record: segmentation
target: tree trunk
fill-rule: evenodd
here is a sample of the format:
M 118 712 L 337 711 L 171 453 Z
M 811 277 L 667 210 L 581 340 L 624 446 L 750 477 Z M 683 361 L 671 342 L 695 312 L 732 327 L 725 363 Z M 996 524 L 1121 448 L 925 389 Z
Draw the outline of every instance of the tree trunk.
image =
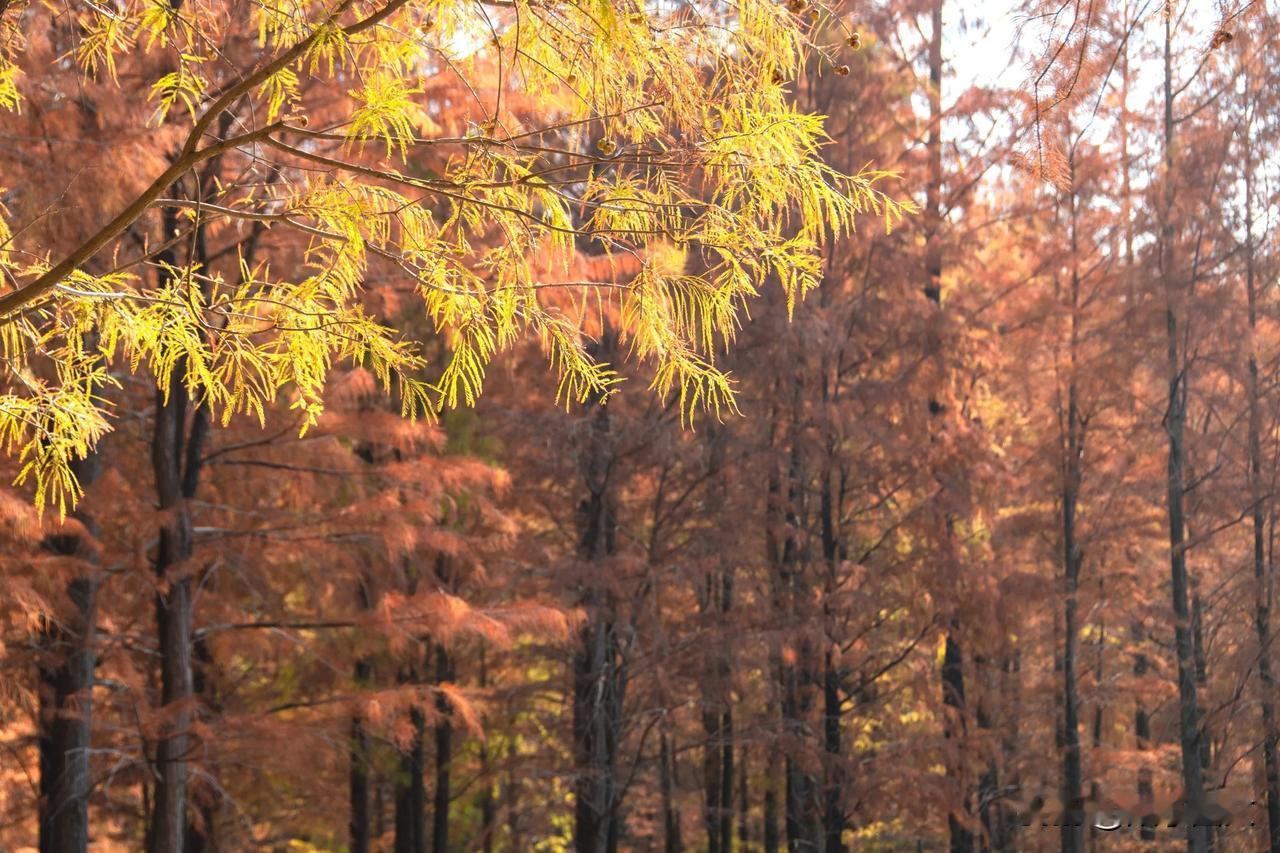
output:
M 72 609 L 69 619 L 49 627 L 41 638 L 41 658 L 38 664 L 39 688 L 39 740 L 40 776 L 39 853 L 78 853 L 87 849 L 89 835 L 88 804 L 90 785 L 89 751 L 91 743 L 92 690 L 96 663 L 95 640 L 97 595 L 100 583 L 97 554 L 92 542 L 78 534 L 56 534 L 45 537 L 41 546 L 52 553 L 79 559 L 83 572 L 69 581 L 66 590 Z M 100 467 L 96 453 L 72 463 L 72 471 L 83 488 L 95 481 Z M 81 507 L 71 513 L 91 539 L 99 534 L 93 518 Z
M 772 776 L 767 775 L 765 781 L 766 786 L 763 807 L 763 823 L 762 830 L 764 853 L 778 853 L 780 846 L 780 839 L 778 823 L 778 808 L 776 788 L 776 784 Z
M 1180 336 L 1185 333 L 1180 327 L 1180 298 L 1186 291 L 1177 284 L 1174 268 L 1173 182 L 1174 178 L 1174 94 L 1172 74 L 1172 16 L 1165 16 L 1163 145 L 1165 166 L 1161 232 L 1161 269 L 1165 298 L 1168 396 L 1165 423 L 1168 440 L 1167 510 L 1170 551 L 1170 576 L 1178 686 L 1179 728 L 1182 762 L 1183 797 L 1192 815 L 1204 808 L 1204 794 L 1201 737 L 1186 560 L 1184 500 L 1185 452 L 1184 437 L 1188 380 L 1186 363 L 1180 348 Z M 1186 828 L 1188 851 L 1202 853 L 1208 849 L 1208 830 L 1200 820 L 1190 820 Z
M 824 749 L 827 761 L 823 809 L 824 853 L 844 853 L 843 834 L 846 820 L 842 802 L 844 787 L 842 756 L 840 676 L 832 651 L 828 650 L 825 657 L 824 674 L 824 710 L 823 715 Z
M 733 718 L 730 697 L 731 666 L 728 652 L 722 649 L 710 652 L 709 676 L 703 684 L 703 701 L 702 724 L 705 737 L 703 760 L 705 799 L 704 819 L 707 835 L 709 853 L 729 853 L 732 845 L 734 770 Z M 700 605 L 705 617 L 728 640 L 727 616 L 732 606 L 733 585 L 732 570 L 724 567 L 707 574 Z
M 665 726 L 660 733 L 659 782 L 663 819 L 664 853 L 679 853 L 683 848 L 680 831 L 680 819 L 674 796 L 675 778 L 674 757 L 668 733 Z
M 451 770 L 453 746 L 453 731 L 450 719 L 450 706 L 442 694 L 437 700 L 437 709 L 442 717 L 435 727 L 435 787 L 433 804 L 432 842 L 431 849 L 436 853 L 444 853 L 448 850 L 449 836 L 451 791 Z M 445 648 L 437 643 L 436 650 L 437 671 L 436 676 L 437 683 L 453 682 L 456 677 L 453 663 Z
M 1270 502 L 1262 469 L 1262 403 L 1259 376 L 1257 337 L 1258 303 L 1256 260 L 1252 231 L 1254 222 L 1252 137 L 1254 110 L 1252 80 L 1246 72 L 1245 88 L 1247 119 L 1244 143 L 1246 303 L 1249 334 L 1248 377 L 1249 408 L 1248 441 L 1255 594 L 1254 621 L 1258 647 L 1258 675 L 1266 806 L 1268 821 L 1268 849 L 1273 853 L 1280 853 L 1280 768 L 1277 761 L 1277 734 L 1274 681 L 1270 644 L 1270 614 L 1273 591 L 1273 579 L 1265 548 L 1265 525 Z
M 369 805 L 370 738 L 364 727 L 360 712 L 352 713 L 351 724 L 349 787 L 349 843 L 350 853 L 371 853 L 371 823 Z M 372 664 L 366 659 L 360 659 L 355 663 L 354 678 L 357 688 L 367 685 L 372 678 L 373 670 Z
M 479 754 L 482 778 L 482 788 L 479 798 L 479 809 L 481 817 L 481 848 L 484 853 L 492 853 L 497 827 L 495 788 L 489 743 L 482 737 L 479 746 Z M 482 690 L 489 688 L 487 661 L 485 651 L 482 646 L 479 652 L 479 685 Z
M 1079 336 L 1080 280 L 1077 260 L 1078 248 L 1077 198 L 1074 192 L 1069 196 L 1069 231 L 1071 266 L 1069 299 L 1068 366 L 1066 410 L 1062 419 L 1065 434 L 1061 438 L 1062 467 L 1061 472 L 1062 554 L 1064 604 L 1063 677 L 1062 799 L 1066 809 L 1061 828 L 1061 850 L 1065 853 L 1084 853 L 1082 768 L 1079 729 L 1079 701 L 1077 681 L 1078 641 L 1079 630 L 1077 613 L 1079 580 L 1084 554 L 1077 537 L 1077 511 L 1082 474 L 1082 458 L 1084 451 L 1084 426 L 1081 418 L 1077 380 Z M 1073 146 L 1068 155 L 1068 167 L 1073 178 L 1075 173 L 1075 150 Z
M 603 582 L 592 579 L 582 589 L 582 603 L 587 613 L 573 661 L 573 740 L 575 764 L 575 849 L 582 853 L 615 853 L 618 844 L 616 759 L 626 676 L 615 620 L 612 590 Z M 587 494 L 580 507 L 579 559 L 601 565 L 616 553 L 616 519 L 612 502 L 610 421 L 607 409 L 597 405 L 591 413 L 590 432 L 580 462 Z M 607 358 L 614 348 L 616 335 L 606 328 L 592 355 Z
M 190 569 L 185 565 L 192 552 L 190 519 L 182 487 L 182 466 L 187 398 L 185 365 L 178 365 L 171 374 L 168 399 L 158 392 L 152 458 L 159 509 L 167 515 L 160 531 L 155 567 L 158 588 L 155 603 L 161 670 L 162 700 L 167 716 L 156 750 L 156 790 L 150 837 L 153 853 L 184 853 L 188 776 L 188 760 L 190 756 L 193 685 L 191 644 L 192 622 L 192 593 Z
M 92 575 L 74 578 L 66 588 L 74 610 L 72 621 L 44 635 L 43 644 L 54 661 L 40 666 L 40 782 L 39 853 L 71 853 L 87 850 L 88 840 L 89 749 L 91 732 L 92 690 L 96 658 L 93 648 L 93 622 L 98 582 Z
M 924 215 L 925 241 L 925 282 L 924 295 L 935 311 L 941 311 L 941 281 L 943 265 L 941 241 L 942 217 L 942 184 L 943 178 L 941 132 L 942 114 L 942 76 L 943 0 L 932 0 L 928 61 L 930 81 L 928 90 L 929 116 L 928 136 L 926 142 L 928 175 Z M 943 703 L 948 710 L 943 733 L 949 741 L 963 737 L 964 697 L 963 649 L 959 636 L 959 619 L 953 612 L 948 621 L 941 675 Z M 962 816 L 948 814 L 951 853 L 969 853 L 973 850 L 974 838 L 967 821 L 970 806 L 966 782 L 959 778 Z M 935 395 L 929 398 L 929 413 L 935 417 L 942 413 L 943 405 Z M 946 535 L 950 535 L 950 522 L 948 518 Z
M 947 710 L 944 734 L 948 740 L 958 740 L 964 737 L 965 689 L 961 646 L 956 637 L 956 624 L 953 620 L 944 642 L 944 657 L 942 667 L 943 703 Z M 961 805 L 965 817 L 958 817 L 954 811 L 948 814 L 949 848 L 953 853 L 971 853 L 974 846 L 974 837 L 966 822 L 969 805 L 966 795 Z
M 410 746 L 401 753 L 396 787 L 395 808 L 395 830 L 394 853 L 426 853 L 427 847 L 425 818 L 426 814 L 425 769 L 424 750 L 425 720 L 421 710 L 416 707 L 409 712 L 414 735 Z

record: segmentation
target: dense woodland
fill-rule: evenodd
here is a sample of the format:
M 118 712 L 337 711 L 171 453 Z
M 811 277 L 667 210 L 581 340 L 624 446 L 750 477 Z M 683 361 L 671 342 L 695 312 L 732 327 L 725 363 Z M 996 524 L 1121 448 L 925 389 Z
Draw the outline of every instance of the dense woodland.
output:
M 966 0 L 270 0 L 0 0 L 0 615 L 0 850 L 77 851 L 796 851 L 1280 850 L 1275 581 L 1280 472 L 1280 11 L 1268 2 L 1029 0 L 1004 6 Z

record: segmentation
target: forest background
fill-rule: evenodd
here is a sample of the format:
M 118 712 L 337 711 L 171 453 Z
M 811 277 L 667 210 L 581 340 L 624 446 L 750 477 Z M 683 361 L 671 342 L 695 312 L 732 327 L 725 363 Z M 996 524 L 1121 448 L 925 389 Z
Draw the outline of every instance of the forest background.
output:
M 248 3 L 236 0 L 0 0 L 1 437 L 7 445 L 0 522 L 0 849 L 54 851 L 823 850 L 1280 850 L 1280 775 L 1272 635 L 1280 432 L 1277 236 L 1277 17 L 1270 4 L 1121 0 L 1009 4 L 898 0 L 850 4 L 545 2 L 536 0 Z M 1095 812 L 1135 814 L 1134 825 L 1101 832 Z M 1205 821 L 1161 824 L 1176 800 Z

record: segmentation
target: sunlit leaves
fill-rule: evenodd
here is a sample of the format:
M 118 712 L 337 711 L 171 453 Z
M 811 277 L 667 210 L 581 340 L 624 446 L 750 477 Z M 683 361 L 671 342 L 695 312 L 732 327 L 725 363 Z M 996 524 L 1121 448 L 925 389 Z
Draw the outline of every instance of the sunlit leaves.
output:
M 717 364 L 751 301 L 766 287 L 782 287 L 790 309 L 821 280 L 820 247 L 868 212 L 890 224 L 911 209 L 880 191 L 881 173 L 841 174 L 822 163 L 823 120 L 799 110 L 783 82 L 801 71 L 810 47 L 808 21 L 767 0 L 736 0 L 704 9 L 580 0 L 549 5 L 522 0 L 489 8 L 432 0 L 314 3 L 284 0 L 255 4 L 251 22 L 231 20 L 200 6 L 133 0 L 82 12 L 74 54 L 85 74 L 115 82 L 140 75 L 168 129 L 195 127 L 185 152 L 210 144 L 222 119 L 230 133 L 257 132 L 251 144 L 230 148 L 207 206 L 166 198 L 183 209 L 184 227 L 216 221 L 237 255 L 247 233 L 271 232 L 254 269 L 155 260 L 145 275 L 70 275 L 54 298 L 13 319 L 2 336 L 13 376 L 56 362 L 72 372 L 44 391 L 11 387 L 15 396 L 45 413 L 62 384 L 86 400 L 88 376 L 117 361 L 153 374 L 162 392 L 174 376 L 222 422 L 242 413 L 264 421 L 275 402 L 296 407 L 305 430 L 323 411 L 327 379 L 336 363 L 354 363 L 374 373 L 414 417 L 476 402 L 493 359 L 524 337 L 540 340 L 556 376 L 561 403 L 602 401 L 614 391 L 620 374 L 591 355 L 590 335 L 607 324 L 648 372 L 653 389 L 690 417 L 697 409 L 734 410 L 733 385 Z M 9 440 L 44 461 L 28 472 L 48 494 L 66 495 L 57 452 L 104 428 L 72 408 L 66 417 L 38 416 L 45 432 L 10 433 Z M 414 297 L 447 351 L 433 365 L 370 309 L 368 280 L 374 274 Z M 469 134 L 438 140 L 432 74 L 445 74 L 466 94 Z M 12 66 L 0 65 L 0 108 L 18 105 Z M 155 225 L 145 203 L 134 225 L 142 235 Z M 254 42 L 252 63 L 239 69 L 230 58 Z M 547 294 L 576 291 L 585 297 L 569 305 Z M 41 273 L 34 267 L 5 270 L 15 280 Z M 584 251 L 610 261 L 606 268 L 583 263 Z M 64 441 L 49 438 L 58 430 L 79 430 Z
M 258 92 L 260 98 L 267 104 L 267 123 L 274 122 L 279 116 L 286 103 L 294 102 L 298 94 L 299 80 L 297 74 L 289 68 L 284 68 L 271 76 L 263 83 Z
M 102 11 L 95 13 L 76 49 L 76 59 L 91 76 L 98 77 L 104 72 L 113 81 L 117 80 L 116 57 L 130 48 L 133 43 L 132 23 L 123 16 Z
M 16 84 L 18 69 L 16 65 L 0 57 L 0 110 L 18 111 L 21 103 L 21 97 Z
M 407 146 L 414 141 L 414 126 L 421 114 L 421 107 L 412 99 L 416 91 L 404 78 L 381 74 L 369 78 L 365 85 L 348 93 L 358 105 L 353 111 L 347 133 L 348 139 L 355 141 L 382 139 L 385 143 L 388 156 L 397 148 L 403 158 Z
M 194 70 L 194 64 L 200 58 L 184 55 L 179 69 L 163 76 L 153 84 L 151 94 L 159 103 L 157 121 L 162 123 L 170 109 L 176 104 L 181 103 L 193 118 L 197 116 L 199 104 L 208 86 L 206 79 Z

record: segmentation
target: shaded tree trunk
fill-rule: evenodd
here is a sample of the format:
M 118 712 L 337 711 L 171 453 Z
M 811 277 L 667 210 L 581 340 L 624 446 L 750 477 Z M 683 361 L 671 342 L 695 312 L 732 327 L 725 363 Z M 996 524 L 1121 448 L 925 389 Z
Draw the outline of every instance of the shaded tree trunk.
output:
M 778 800 L 775 783 L 772 778 L 767 776 L 763 807 L 762 830 L 764 853 L 778 853 L 780 846 L 780 838 L 778 822 Z
M 618 846 L 616 761 L 626 680 L 625 664 L 618 637 L 613 594 L 606 583 L 592 578 L 582 590 L 582 603 L 588 614 L 573 659 L 573 742 L 576 772 L 574 844 L 579 853 L 614 853 Z M 616 553 L 616 519 L 612 500 L 610 423 L 608 409 L 597 405 L 591 415 L 588 438 L 579 460 L 587 493 L 580 506 L 579 557 L 589 563 L 604 564 Z M 606 328 L 592 355 L 606 359 L 616 344 L 616 334 Z
M 192 553 L 191 524 L 182 485 L 182 467 L 187 399 L 185 366 L 178 366 L 171 375 L 168 399 L 158 392 L 152 457 L 159 508 L 167 516 L 161 528 L 155 562 L 157 589 L 155 605 L 161 667 L 161 697 L 167 716 L 155 753 L 156 781 L 150 840 L 153 853 L 182 853 L 185 845 L 189 758 L 192 751 L 191 732 L 193 689 L 192 652 L 192 587 L 190 569 L 185 565 Z
M 350 853 L 370 853 L 372 823 L 370 814 L 369 791 L 370 756 L 370 738 L 364 726 L 360 713 L 352 713 L 349 764 L 349 843 Z M 354 666 L 354 680 L 358 688 L 368 684 L 373 676 L 373 665 L 366 659 L 359 659 Z
M 453 729 L 450 718 L 451 708 L 442 694 L 437 699 L 437 709 L 442 717 L 435 727 L 435 789 L 433 797 L 432 850 L 436 853 L 446 853 L 449 843 L 451 786 L 451 767 L 453 755 Z M 456 677 L 453 661 L 443 646 L 436 644 L 436 683 L 453 682 Z
M 846 821 L 842 803 L 845 782 L 842 761 L 840 673 L 835 663 L 833 652 L 828 650 L 825 656 L 823 683 L 824 706 L 823 717 L 824 749 L 827 761 L 826 779 L 824 785 L 823 821 L 824 851 L 828 853 L 843 853 L 845 848 L 842 839 Z
M 40 711 L 39 749 L 40 776 L 39 853 L 75 853 L 87 850 L 89 834 L 88 805 L 90 786 L 89 750 L 91 743 L 92 692 L 96 654 L 94 646 L 96 603 L 100 580 L 97 573 L 97 557 L 93 543 L 77 533 L 46 536 L 41 547 L 56 554 L 78 558 L 85 570 L 67 583 L 66 592 L 72 608 L 70 618 L 47 629 L 41 639 L 41 658 L 38 666 Z M 86 487 L 95 480 L 100 466 L 96 454 L 72 464 L 72 469 L 81 485 Z M 89 514 L 80 508 L 72 513 L 90 538 L 97 536 L 97 528 Z
M 679 812 L 675 804 L 674 796 L 675 778 L 675 761 L 668 732 L 665 727 L 660 733 L 659 776 L 660 795 L 662 804 L 664 849 L 667 853 L 679 853 L 683 848 L 681 837 Z
M 729 853 L 732 845 L 734 770 L 733 714 L 729 696 L 731 671 L 728 653 L 722 650 L 713 651 L 709 677 L 703 685 L 702 725 L 706 740 L 703 752 L 705 802 L 704 817 L 709 853 Z M 703 613 L 722 632 L 727 632 L 727 616 L 732 606 L 733 585 L 732 570 L 723 568 L 708 574 L 700 603 Z
M 1255 593 L 1254 622 L 1258 648 L 1258 677 L 1262 732 L 1263 771 L 1265 783 L 1265 803 L 1268 820 L 1268 849 L 1273 853 L 1280 853 L 1280 767 L 1277 756 L 1278 739 L 1275 702 L 1275 681 L 1272 669 L 1270 613 L 1274 586 L 1272 573 L 1266 551 L 1266 520 L 1270 502 L 1262 468 L 1262 395 L 1259 377 L 1257 333 L 1258 315 L 1258 295 L 1255 247 L 1253 237 L 1254 218 L 1253 123 L 1255 108 L 1251 74 L 1245 73 L 1245 106 L 1247 117 L 1244 142 L 1245 220 L 1245 286 L 1249 336 L 1248 363 L 1248 442 Z
M 1084 846 L 1083 790 L 1077 674 L 1079 625 L 1077 616 L 1079 580 L 1084 554 L 1077 533 L 1077 512 L 1082 476 L 1082 459 L 1084 451 L 1084 426 L 1080 410 L 1077 377 L 1079 339 L 1080 277 L 1077 259 L 1078 243 L 1077 196 L 1072 192 L 1068 198 L 1071 269 L 1068 298 L 1069 309 L 1067 398 L 1065 412 L 1061 412 L 1064 433 L 1061 437 L 1061 485 L 1063 597 L 1063 618 L 1064 622 L 1062 707 L 1063 721 L 1061 750 L 1062 772 L 1062 799 L 1067 810 L 1061 825 L 1061 850 L 1065 853 L 1082 853 Z M 1073 178 L 1075 173 L 1075 146 L 1068 153 L 1068 167 Z
M 1165 427 L 1168 437 L 1167 513 L 1170 551 L 1170 571 L 1175 653 L 1177 668 L 1179 720 L 1178 728 L 1182 757 L 1183 796 L 1191 811 L 1199 810 L 1204 805 L 1204 786 L 1196 671 L 1189 603 L 1185 532 L 1185 429 L 1188 379 L 1187 366 L 1180 345 L 1183 315 L 1181 300 L 1187 291 L 1178 285 L 1174 267 L 1173 179 L 1174 175 L 1174 85 L 1172 77 L 1172 17 L 1165 15 L 1163 149 L 1165 166 L 1161 231 L 1161 269 L 1165 298 L 1168 391 Z M 1209 847 L 1209 833 L 1201 821 L 1190 821 L 1186 827 L 1188 851 L 1202 853 Z
M 481 816 L 481 847 L 484 853 L 491 853 L 497 828 L 496 801 L 494 789 L 495 785 L 490 751 L 488 740 L 481 738 L 479 748 L 479 755 L 482 777 L 482 788 L 479 798 L 479 809 Z M 479 685 L 483 691 L 489 686 L 487 660 L 484 648 L 479 649 Z
M 414 736 L 408 748 L 401 752 L 396 786 L 395 807 L 395 830 L 394 853 L 427 853 L 426 829 L 425 759 L 424 754 L 425 720 L 420 708 L 414 707 L 409 713 Z

